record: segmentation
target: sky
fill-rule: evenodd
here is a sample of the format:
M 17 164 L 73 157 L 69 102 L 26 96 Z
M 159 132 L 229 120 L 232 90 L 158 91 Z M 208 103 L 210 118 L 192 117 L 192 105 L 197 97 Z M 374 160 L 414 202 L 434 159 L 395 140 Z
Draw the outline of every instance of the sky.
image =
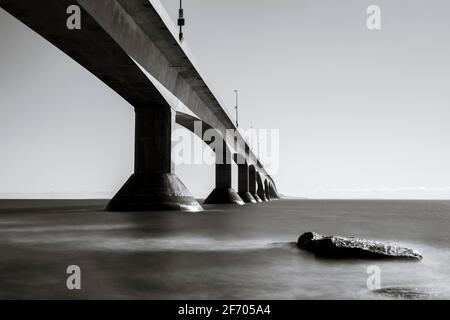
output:
M 448 147 L 450 111 L 450 43 L 448 39 L 450 2 L 443 0 L 371 0 L 276 0 L 185 0 L 185 42 L 194 56 L 197 66 L 229 113 L 233 114 L 234 90 L 239 89 L 240 121 L 241 128 L 278 129 L 280 136 L 279 170 L 273 176 L 279 191 L 286 195 L 315 198 L 373 198 L 450 199 L 450 151 Z M 84 69 L 15 19 L 0 9 L 0 193 L 0 197 L 111 197 L 130 175 L 133 167 L 134 116 L 132 107 L 119 96 Z M 205 197 L 214 187 L 214 167 L 203 165 L 179 165 L 175 170 L 187 187 L 198 197 Z M 366 8 L 374 4 L 381 8 L 381 30 L 368 30 Z M 161 0 L 174 22 L 177 15 L 178 0 Z

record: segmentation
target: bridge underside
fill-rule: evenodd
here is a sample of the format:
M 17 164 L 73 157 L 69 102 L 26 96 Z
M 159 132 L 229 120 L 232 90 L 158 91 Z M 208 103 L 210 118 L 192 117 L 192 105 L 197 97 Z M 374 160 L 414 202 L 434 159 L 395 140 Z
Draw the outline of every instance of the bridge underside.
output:
M 143 56 L 132 56 L 132 51 L 137 49 L 129 45 L 133 26 L 131 14 L 128 20 L 119 15 L 127 14 L 123 9 L 117 10 L 122 4 L 131 10 L 131 4 L 146 6 L 152 19 L 146 25 L 155 24 L 155 28 L 166 35 L 158 40 L 158 34 L 151 38 L 148 32 L 141 41 L 151 43 L 147 48 L 157 52 L 150 57 L 147 71 L 155 66 L 153 75 L 172 92 L 189 92 L 190 88 L 204 88 L 200 95 L 177 96 L 189 107 L 200 113 L 204 112 L 215 127 L 226 128 L 230 126 L 229 119 L 215 109 L 208 111 L 206 105 L 215 101 L 203 81 L 189 61 L 180 50 L 174 39 L 170 40 L 172 44 L 168 46 L 168 32 L 147 1 L 130 0 L 126 1 L 110 0 L 78 1 L 81 5 L 82 26 L 81 30 L 69 30 L 66 26 L 66 9 L 74 4 L 74 0 L 51 0 L 47 1 L 25 0 L 0 0 L 0 6 L 69 56 L 111 88 L 134 107 L 136 115 L 135 142 L 135 169 L 133 174 L 108 205 L 107 210 L 134 211 L 167 210 L 200 211 L 202 208 L 174 172 L 171 160 L 171 134 L 175 119 L 174 112 L 158 90 L 133 60 L 141 61 L 144 66 Z M 217 165 L 216 172 L 216 194 L 233 199 L 237 195 L 236 202 L 241 203 L 242 199 L 234 192 L 230 192 L 231 184 L 231 168 L 226 165 Z M 185 67 L 180 73 L 170 62 L 171 55 Z M 249 184 L 248 191 L 256 198 L 260 193 L 259 180 L 257 190 L 251 190 L 251 177 L 249 172 Z M 117 16 L 112 17 L 106 10 L 115 7 Z M 104 19 L 111 19 L 118 25 L 107 24 Z M 264 169 L 259 165 L 257 170 L 264 174 Z M 179 50 L 178 54 L 172 54 L 170 50 Z M 215 118 L 215 114 L 221 114 L 220 118 Z M 241 152 L 247 156 L 249 152 Z M 134 35 L 139 33 L 137 28 Z M 188 81 L 182 77 L 189 77 Z M 84 9 L 89 7 L 89 12 Z M 109 30 L 104 29 L 109 25 Z

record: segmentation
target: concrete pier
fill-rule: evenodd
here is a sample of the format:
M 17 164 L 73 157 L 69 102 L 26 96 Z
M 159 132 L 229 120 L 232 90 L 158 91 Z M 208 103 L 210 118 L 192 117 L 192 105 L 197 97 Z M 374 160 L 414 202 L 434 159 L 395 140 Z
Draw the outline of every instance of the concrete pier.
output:
M 244 157 L 236 153 L 234 159 L 238 167 L 238 192 L 239 196 L 243 199 L 244 202 L 249 203 L 255 203 L 257 202 L 249 191 L 249 167 Z
M 135 107 L 135 164 L 134 173 L 109 203 L 106 209 L 110 211 L 141 211 L 164 210 L 199 211 L 204 210 L 180 180 L 174 172 L 171 157 L 171 133 L 175 118 L 172 109 L 166 106 Z
M 265 191 L 263 182 L 261 177 L 259 173 L 257 172 L 256 176 L 257 184 L 257 194 L 262 201 L 268 201 Z
M 254 165 L 250 165 L 249 168 L 249 193 L 252 195 L 256 202 L 262 202 L 262 201 L 257 194 L 257 185 L 256 170 Z
M 273 184 L 270 183 L 269 186 L 269 190 L 271 199 L 274 200 L 278 200 L 279 198 L 279 196 L 273 185 Z
M 215 149 L 216 160 L 215 173 L 215 179 L 216 187 L 206 199 L 204 203 L 207 204 L 230 204 L 245 205 L 244 201 L 232 187 L 232 173 L 231 154 L 224 140 L 222 140 L 222 147 Z
M 267 200 L 270 201 L 272 200 L 271 197 L 269 189 L 269 183 L 267 179 L 264 182 L 264 189 Z

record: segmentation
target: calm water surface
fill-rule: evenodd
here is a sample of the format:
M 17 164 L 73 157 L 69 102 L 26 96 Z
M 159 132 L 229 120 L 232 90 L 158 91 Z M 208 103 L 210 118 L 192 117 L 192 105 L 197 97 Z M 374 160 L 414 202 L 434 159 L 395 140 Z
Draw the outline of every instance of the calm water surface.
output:
M 401 288 L 418 293 L 419 298 L 450 299 L 450 201 L 390 201 L 280 200 L 241 207 L 229 206 L 204 206 L 208 209 L 202 213 L 111 213 L 102 211 L 103 201 L 32 202 L 0 201 L 0 298 L 138 299 L 385 299 L 393 296 L 371 291 L 366 286 L 368 265 L 378 265 L 381 270 L 381 284 L 383 288 Z M 308 231 L 397 242 L 418 250 L 425 258 L 420 262 L 349 260 L 331 260 L 316 258 L 312 254 L 298 250 L 293 244 L 301 233 Z M 75 264 L 82 268 L 82 291 L 70 291 L 66 289 L 66 267 Z

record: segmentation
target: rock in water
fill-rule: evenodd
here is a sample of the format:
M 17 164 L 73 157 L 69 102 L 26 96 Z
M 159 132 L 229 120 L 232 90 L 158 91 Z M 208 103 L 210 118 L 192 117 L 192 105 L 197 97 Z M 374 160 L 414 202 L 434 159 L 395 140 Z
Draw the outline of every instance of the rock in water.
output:
M 433 294 L 422 289 L 417 288 L 399 287 L 387 287 L 389 288 L 384 288 L 373 290 L 374 293 L 385 295 L 392 298 L 405 299 L 429 299 L 433 298 L 435 299 L 438 297 L 437 294 Z
M 334 258 L 354 258 L 377 259 L 384 259 L 388 258 L 401 259 L 409 259 L 422 260 L 422 255 L 415 250 L 391 243 L 361 239 L 353 237 L 329 236 L 325 236 L 312 232 L 306 232 L 299 237 L 297 244 L 299 248 L 312 252 L 318 256 Z

